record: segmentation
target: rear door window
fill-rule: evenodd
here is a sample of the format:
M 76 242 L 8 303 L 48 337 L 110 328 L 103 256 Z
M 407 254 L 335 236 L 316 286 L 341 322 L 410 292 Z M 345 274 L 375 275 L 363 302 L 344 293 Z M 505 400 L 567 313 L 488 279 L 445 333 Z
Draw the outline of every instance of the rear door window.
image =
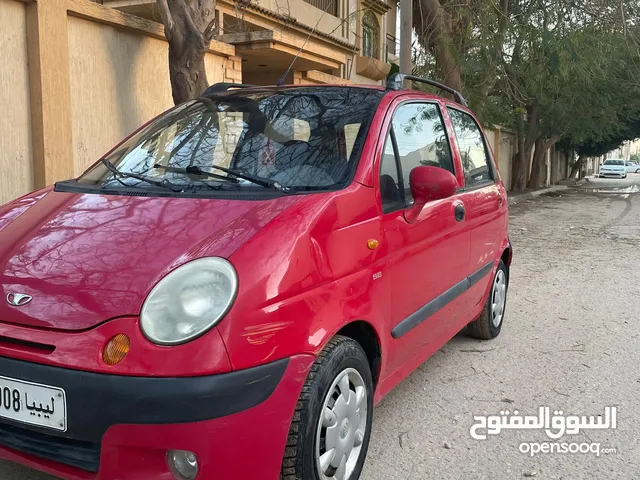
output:
M 453 124 L 456 139 L 461 158 L 465 179 L 466 188 L 472 188 L 488 184 L 493 183 L 494 179 L 489 152 L 483 135 L 478 125 L 472 116 L 464 112 L 449 108 L 448 112 Z

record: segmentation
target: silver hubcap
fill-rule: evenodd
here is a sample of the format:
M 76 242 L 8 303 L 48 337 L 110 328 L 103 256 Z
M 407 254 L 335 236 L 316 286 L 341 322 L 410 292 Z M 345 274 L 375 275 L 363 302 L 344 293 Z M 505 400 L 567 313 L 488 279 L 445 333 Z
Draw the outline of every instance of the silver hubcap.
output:
M 506 300 L 506 276 L 503 270 L 498 270 L 494 282 L 492 290 L 492 322 L 495 328 L 500 326 L 503 318 Z
M 348 480 L 353 472 L 360 455 L 362 444 L 366 434 L 367 418 L 367 393 L 364 381 L 359 373 L 354 368 L 347 368 L 337 376 L 329 390 L 323 404 L 316 437 L 316 465 L 320 480 Z

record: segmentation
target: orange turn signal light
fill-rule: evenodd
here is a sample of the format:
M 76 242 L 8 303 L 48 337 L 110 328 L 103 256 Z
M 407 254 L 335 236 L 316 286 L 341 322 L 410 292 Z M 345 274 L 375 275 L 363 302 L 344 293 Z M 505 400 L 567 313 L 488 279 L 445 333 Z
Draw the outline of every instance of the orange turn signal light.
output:
M 126 357 L 130 350 L 130 338 L 124 334 L 118 334 L 111 338 L 105 346 L 102 353 L 102 357 L 105 364 L 112 366 L 118 364 Z
M 376 249 L 379 245 L 379 241 L 376 239 L 369 239 L 367 242 L 367 244 L 368 248 L 372 250 Z

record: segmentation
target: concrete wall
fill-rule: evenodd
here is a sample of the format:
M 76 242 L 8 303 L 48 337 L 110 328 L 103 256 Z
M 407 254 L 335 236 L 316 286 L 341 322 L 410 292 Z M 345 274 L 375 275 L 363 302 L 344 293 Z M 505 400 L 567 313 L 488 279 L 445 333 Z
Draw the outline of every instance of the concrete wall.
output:
M 68 22 L 74 164 L 74 174 L 78 175 L 124 137 L 141 125 L 173 105 L 168 67 L 166 42 L 132 31 L 125 31 L 83 19 L 70 17 Z M 208 54 L 206 58 L 207 76 L 213 81 L 221 81 L 224 75 L 225 57 Z
M 511 132 L 498 129 L 492 130 L 485 129 L 485 133 L 491 147 L 501 177 L 507 189 L 510 189 L 511 183 L 511 159 L 515 153 L 516 145 L 516 140 L 515 135 Z
M 0 0 L 0 49 L 2 61 L 0 65 L 0 205 L 5 202 L 33 189 L 33 177 L 30 114 L 29 83 L 27 64 L 26 18 L 26 7 L 24 3 L 7 0 Z

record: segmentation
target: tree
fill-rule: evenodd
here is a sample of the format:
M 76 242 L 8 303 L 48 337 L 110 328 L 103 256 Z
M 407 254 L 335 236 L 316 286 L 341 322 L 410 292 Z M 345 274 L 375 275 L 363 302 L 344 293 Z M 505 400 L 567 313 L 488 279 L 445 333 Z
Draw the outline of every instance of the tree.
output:
M 209 86 L 205 67 L 204 58 L 217 27 L 215 15 L 216 0 L 157 0 L 158 5 L 164 28 L 166 37 L 169 43 L 169 64 L 170 78 L 174 103 L 178 104 L 197 97 Z
M 417 69 L 419 73 L 434 76 L 455 88 L 461 87 L 475 112 L 486 126 L 501 125 L 513 128 L 517 133 L 517 151 L 512 160 L 512 190 L 540 187 L 544 180 L 545 154 L 556 142 L 569 137 L 562 145 L 577 145 L 586 140 L 608 142 L 612 137 L 620 138 L 620 126 L 634 119 L 626 112 L 628 104 L 640 103 L 638 82 L 640 59 L 637 45 L 639 4 L 634 0 L 491 0 L 414 0 L 414 21 L 422 48 Z

